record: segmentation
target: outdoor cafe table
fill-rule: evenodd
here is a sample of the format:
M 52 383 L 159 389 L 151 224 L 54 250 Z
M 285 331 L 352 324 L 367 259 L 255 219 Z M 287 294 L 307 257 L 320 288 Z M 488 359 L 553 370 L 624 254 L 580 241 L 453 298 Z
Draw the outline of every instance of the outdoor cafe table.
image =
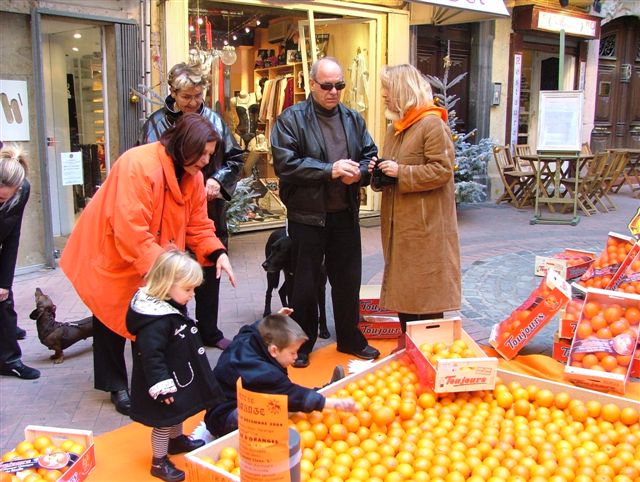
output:
M 534 215 L 529 224 L 566 224 L 577 225 L 580 219 L 577 212 L 578 205 L 579 179 L 580 172 L 593 156 L 577 153 L 546 153 L 535 155 L 521 155 L 520 159 L 530 162 L 536 175 L 535 186 L 535 196 Z M 554 205 L 568 205 L 573 208 L 568 215 L 557 214 Z M 562 185 L 562 181 L 569 178 L 576 183 L 572 193 Z M 549 210 L 553 215 L 542 215 L 541 210 L 542 204 L 546 204 Z

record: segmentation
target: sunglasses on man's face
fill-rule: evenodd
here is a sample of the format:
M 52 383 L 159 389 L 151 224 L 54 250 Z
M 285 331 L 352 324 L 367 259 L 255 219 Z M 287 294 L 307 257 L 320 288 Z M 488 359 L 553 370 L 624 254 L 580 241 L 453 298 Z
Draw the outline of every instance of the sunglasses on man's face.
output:
M 326 82 L 322 83 L 316 82 L 320 87 L 322 90 L 329 91 L 333 89 L 334 88 L 338 91 L 339 91 L 343 90 L 346 86 L 345 82 L 343 81 L 339 81 L 341 82 L 334 83 Z

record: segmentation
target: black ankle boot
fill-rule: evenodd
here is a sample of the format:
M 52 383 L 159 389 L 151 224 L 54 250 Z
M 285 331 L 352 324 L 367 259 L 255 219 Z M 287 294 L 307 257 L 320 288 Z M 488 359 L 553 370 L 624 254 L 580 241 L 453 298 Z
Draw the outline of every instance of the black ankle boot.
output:
M 171 462 L 167 456 L 160 458 L 152 457 L 152 464 L 150 472 L 152 476 L 159 478 L 167 482 L 177 482 L 185 480 L 185 472 L 175 467 L 175 465 Z
M 192 451 L 202 446 L 206 443 L 202 440 L 192 439 L 183 434 L 175 438 L 169 440 L 168 451 L 169 454 L 173 455 Z

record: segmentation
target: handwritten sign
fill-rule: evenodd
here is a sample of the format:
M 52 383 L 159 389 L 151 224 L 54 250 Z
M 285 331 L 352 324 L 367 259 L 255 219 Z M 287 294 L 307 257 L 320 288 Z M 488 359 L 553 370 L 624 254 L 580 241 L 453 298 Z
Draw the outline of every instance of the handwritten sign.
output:
M 291 482 L 290 474 L 288 406 L 286 395 L 262 394 L 243 389 L 241 379 L 238 379 L 237 386 L 239 442 L 240 462 L 243 482 Z
M 83 176 L 83 170 L 82 151 L 76 152 L 65 152 L 61 153 L 61 161 L 62 185 L 66 186 L 75 185 L 81 185 L 84 183 Z

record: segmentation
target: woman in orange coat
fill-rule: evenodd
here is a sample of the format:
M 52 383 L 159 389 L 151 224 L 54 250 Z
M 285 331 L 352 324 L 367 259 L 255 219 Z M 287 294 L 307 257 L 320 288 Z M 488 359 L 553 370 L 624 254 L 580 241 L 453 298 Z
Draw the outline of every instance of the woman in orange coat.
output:
M 60 265 L 83 301 L 94 314 L 94 385 L 96 389 L 111 392 L 111 400 L 119 412 L 127 415 L 130 404 L 124 350 L 125 340 L 135 338 L 126 330 L 125 317 L 129 301 L 138 288 L 143 285 L 143 278 L 159 255 L 169 246 L 192 250 L 202 265 L 215 264 L 218 278 L 224 270 L 235 287 L 235 279 L 224 246 L 216 236 L 213 222 L 207 217 L 206 196 L 201 170 L 208 162 L 220 138 L 208 120 L 197 114 L 185 114 L 175 125 L 164 133 L 159 141 L 127 150 L 114 164 L 106 180 L 81 215 L 63 252 Z

